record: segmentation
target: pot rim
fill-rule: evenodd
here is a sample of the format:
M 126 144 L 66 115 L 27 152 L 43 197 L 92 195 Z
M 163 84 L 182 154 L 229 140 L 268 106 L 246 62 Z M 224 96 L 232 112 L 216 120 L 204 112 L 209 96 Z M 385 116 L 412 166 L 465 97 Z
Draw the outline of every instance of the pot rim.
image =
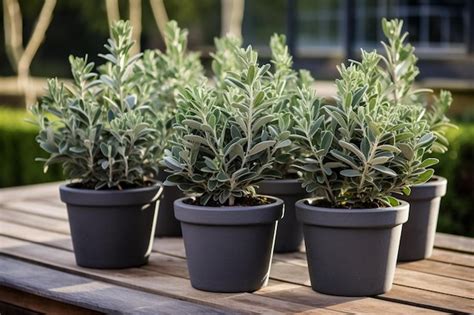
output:
M 435 175 L 431 178 L 436 179 L 436 180 L 429 181 L 425 183 L 411 186 L 411 194 L 407 196 L 398 194 L 395 195 L 397 199 L 405 200 L 406 201 L 431 199 L 444 196 L 446 194 L 447 186 L 447 179 L 443 177 Z
M 405 201 L 399 200 L 400 204 L 396 206 L 380 208 L 350 209 L 334 208 L 329 208 L 314 206 L 307 202 L 318 198 L 307 198 L 297 201 L 295 205 L 298 219 L 306 225 L 347 228 L 380 228 L 393 227 L 397 225 L 405 223 L 408 219 L 409 209 L 409 204 Z
M 150 186 L 120 190 L 100 190 L 86 189 L 70 187 L 70 184 L 61 184 L 59 188 L 60 192 L 60 199 L 64 202 L 68 204 L 83 206 L 118 206 L 141 205 L 150 203 L 156 201 L 162 194 L 163 186 L 158 182 Z
M 180 198 L 174 201 L 174 206 L 175 216 L 179 221 L 189 223 L 207 225 L 246 225 L 267 224 L 277 221 L 283 217 L 283 201 L 277 197 L 262 195 L 258 195 L 275 201 L 271 203 L 263 205 L 251 206 L 223 206 L 217 207 L 194 205 L 183 202 L 196 197 L 186 197 Z

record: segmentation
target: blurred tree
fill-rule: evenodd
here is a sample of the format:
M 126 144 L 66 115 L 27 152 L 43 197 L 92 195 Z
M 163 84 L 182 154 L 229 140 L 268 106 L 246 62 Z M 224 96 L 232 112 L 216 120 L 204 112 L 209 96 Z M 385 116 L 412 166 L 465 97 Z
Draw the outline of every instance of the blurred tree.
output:
M 56 0 L 45 0 L 42 8 L 40 12 L 35 26 L 26 47 L 23 46 L 23 21 L 20 6 L 17 0 L 3 0 L 3 11 L 5 42 L 6 50 L 9 61 L 17 75 L 17 84 L 22 91 L 25 97 L 25 105 L 31 104 L 36 100 L 35 90 L 28 88 L 30 73 L 30 67 L 34 57 L 43 41 L 46 32 L 50 24 L 56 4 Z
M 242 38 L 242 23 L 244 14 L 245 0 L 221 0 L 221 36 L 224 36 L 228 34 L 241 38 Z
M 131 49 L 131 54 L 138 54 L 141 50 L 141 44 L 142 20 L 142 0 L 129 0 L 129 20 L 132 27 L 132 37 L 134 41 L 134 45 Z M 118 0 L 105 0 L 106 6 L 107 16 L 109 28 L 111 27 L 114 22 L 120 19 L 120 15 L 119 4 Z
M 156 23 L 159 31 L 163 40 L 165 37 L 165 27 L 169 19 L 167 13 L 163 0 L 150 0 L 150 3 L 154 17 Z

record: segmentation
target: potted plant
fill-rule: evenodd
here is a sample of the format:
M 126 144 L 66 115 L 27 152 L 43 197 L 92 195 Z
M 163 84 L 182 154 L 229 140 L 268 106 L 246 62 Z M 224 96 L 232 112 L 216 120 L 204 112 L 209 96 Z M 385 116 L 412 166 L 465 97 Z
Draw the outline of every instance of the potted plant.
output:
M 106 47 L 108 54 L 99 56 L 108 61 L 101 69 L 102 75 L 93 72 L 94 64 L 83 58 L 70 57 L 73 83 L 66 86 L 53 79 L 48 81 L 47 95 L 32 110 L 40 130 L 36 142 L 51 155 L 45 161 L 45 172 L 50 164 L 61 163 L 70 184 L 60 186 L 60 197 L 67 207 L 73 245 L 77 264 L 84 267 L 99 268 L 121 268 L 137 266 L 145 264 L 151 251 L 156 217 L 156 202 L 162 189 L 156 182 L 157 169 L 156 159 L 159 154 L 157 145 L 162 139 L 159 130 L 153 128 L 153 118 L 149 110 L 150 100 L 143 91 L 137 80 L 137 65 L 140 55 L 130 56 L 129 51 L 133 44 L 131 37 L 131 28 L 128 22 L 119 21 L 111 28 L 111 36 Z
M 179 110 L 175 127 L 178 136 L 171 149 L 165 152 L 164 162 L 172 173 L 167 179 L 185 192 L 196 196 L 175 200 L 175 216 L 181 223 L 192 287 L 202 290 L 220 292 L 237 292 L 254 291 L 267 284 L 277 223 L 283 214 L 283 202 L 276 197 L 256 195 L 255 188 L 260 181 L 277 177 L 277 172 L 273 169 L 274 161 L 273 155 L 278 148 L 289 145 L 287 136 L 273 133 L 269 126 L 268 112 L 275 101 L 273 87 L 267 81 L 269 65 L 258 66 L 257 55 L 250 47 L 245 50 L 240 48 L 236 53 L 243 66 L 241 71 L 228 73 L 222 89 L 205 85 L 185 89 L 179 99 Z
M 405 41 L 409 33 L 402 33 L 403 22 L 396 20 L 383 20 L 383 27 L 384 33 L 388 41 L 384 46 L 386 55 L 382 57 L 390 75 L 385 78 L 394 85 L 392 101 L 396 107 L 400 104 L 410 104 L 424 108 L 424 117 L 428 123 L 432 132 L 436 136 L 436 140 L 432 147 L 432 152 L 443 153 L 447 151 L 448 142 L 445 136 L 447 130 L 456 127 L 449 122 L 445 114 L 452 102 L 451 92 L 441 90 L 439 97 L 434 97 L 434 102 L 429 106 L 426 99 L 426 95 L 430 96 L 434 93 L 430 90 L 414 90 L 413 85 L 414 81 L 419 72 L 416 66 L 417 59 L 414 53 L 414 48 Z M 434 176 L 425 183 L 411 186 L 407 193 L 395 196 L 410 203 L 410 216 L 402 231 L 398 260 L 403 261 L 410 261 L 424 259 L 431 256 L 433 248 L 441 197 L 445 195 L 447 186 L 447 179 L 438 176 Z M 439 161 L 432 157 L 425 162 L 434 165 Z
M 292 166 L 294 161 L 300 153 L 299 147 L 294 144 L 290 144 L 275 151 L 275 162 L 274 169 L 278 170 L 280 174 L 279 178 L 263 181 L 258 184 L 257 193 L 274 196 L 283 200 L 285 207 L 285 215 L 279 222 L 274 249 L 277 253 L 298 251 L 301 246 L 303 238 L 302 224 L 297 221 L 294 206 L 297 201 L 308 196 L 307 192 L 302 188 L 298 173 Z M 302 70 L 298 73 L 292 69 L 292 58 L 286 45 L 286 39 L 284 35 L 275 34 L 271 37 L 270 44 L 272 55 L 273 70 L 268 77 L 279 101 L 274 103 L 270 111 L 271 115 L 268 119 L 274 122 L 270 127 L 274 133 L 290 135 L 294 124 L 291 118 L 291 112 L 298 88 L 311 89 L 314 81 L 308 71 Z M 228 71 L 234 71 L 242 67 L 235 53 L 242 42 L 236 38 L 227 36 L 216 40 L 216 51 L 213 62 L 217 86 L 222 86 Z M 278 117 L 278 119 L 273 119 L 270 117 Z
M 390 290 L 393 280 L 402 225 L 408 218 L 409 205 L 392 197 L 394 192 L 401 192 L 411 185 L 426 182 L 434 171 L 425 167 L 430 162 L 422 159 L 435 140 L 426 121 L 421 116 L 422 108 L 406 105 L 393 107 L 387 92 L 390 88 L 383 79 L 385 73 L 380 64 L 381 57 L 375 52 L 368 53 L 362 50 L 362 61 L 339 67 L 341 78 L 336 81 L 337 91 L 337 104 L 321 106 L 321 101 L 312 93 L 300 90 L 299 106 L 295 111 L 295 139 L 304 151 L 304 157 L 296 161 L 303 174 L 303 185 L 309 193 L 314 193 L 319 197 L 297 201 L 297 215 L 304 225 L 304 234 L 312 289 L 322 293 L 347 296 L 363 296 L 380 294 Z
M 166 139 L 162 143 L 161 153 L 168 145 L 169 141 L 175 135 L 172 126 L 176 112 L 176 98 L 179 88 L 188 84 L 195 85 L 204 80 L 203 69 L 199 59 L 199 53 L 187 52 L 187 30 L 180 29 L 175 21 L 171 21 L 166 24 L 164 32 L 165 51 L 155 50 L 146 50 L 139 66 L 141 74 L 140 79 L 142 86 L 146 88 L 152 99 L 152 108 L 157 118 L 155 128 L 159 129 Z M 174 217 L 173 204 L 175 200 L 185 196 L 175 185 L 162 184 L 163 192 L 158 202 L 158 217 L 154 236 L 181 236 L 181 227 L 179 221 Z M 165 182 L 167 174 L 161 171 L 158 176 L 158 180 Z

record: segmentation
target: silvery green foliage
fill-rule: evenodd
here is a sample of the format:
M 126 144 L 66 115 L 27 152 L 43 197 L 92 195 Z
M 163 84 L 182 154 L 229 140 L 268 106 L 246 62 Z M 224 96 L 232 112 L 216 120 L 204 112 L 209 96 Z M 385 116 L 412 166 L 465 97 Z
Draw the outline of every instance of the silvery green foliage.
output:
M 409 186 L 425 182 L 432 176 L 433 172 L 429 167 L 438 161 L 434 159 L 423 159 L 424 154 L 430 150 L 436 138 L 430 131 L 430 126 L 423 117 L 424 111 L 422 107 L 400 102 L 395 107 L 393 92 L 384 77 L 385 69 L 381 67 L 381 56 L 374 52 L 369 53 L 362 51 L 362 62 L 353 62 L 348 66 L 339 67 L 340 79 L 336 80 L 337 92 L 337 104 L 322 106 L 320 100 L 312 93 L 302 89 L 299 93 L 297 110 L 295 112 L 295 141 L 305 150 L 305 157 L 298 160 L 297 167 L 303 171 L 304 186 L 308 192 L 316 192 L 326 200 L 332 207 L 351 208 L 370 207 L 399 204 L 391 195 L 395 193 L 409 193 Z M 412 76 L 407 74 L 397 86 L 400 98 L 410 84 Z
M 314 80 L 308 71 L 302 69 L 298 72 L 293 69 L 293 59 L 289 52 L 286 42 L 286 36 L 275 34 L 270 38 L 270 45 L 272 56 L 271 62 L 273 65 L 273 71 L 271 72 L 270 79 L 276 94 L 275 97 L 278 101 L 273 104 L 271 111 L 273 116 L 279 118 L 273 121 L 275 122 L 269 127 L 275 130 L 275 134 L 291 134 L 295 125 L 294 121 L 291 116 L 294 109 L 299 89 L 308 90 L 313 90 Z M 297 172 L 292 167 L 295 161 L 301 154 L 299 146 L 294 143 L 281 148 L 275 152 L 275 169 L 279 171 L 283 178 L 293 175 Z
M 180 189 L 186 192 L 199 194 L 199 200 L 202 205 L 234 205 L 241 197 L 252 197 L 255 193 L 255 186 L 262 180 L 275 178 L 281 176 L 274 169 L 274 155 L 277 150 L 291 144 L 287 135 L 276 134 L 268 125 L 274 120 L 270 110 L 276 101 L 274 88 L 269 79 L 269 65 L 258 66 L 256 53 L 250 48 L 236 50 L 236 57 L 242 66 L 235 72 L 228 72 L 220 87 L 199 86 L 186 88 L 179 97 L 179 110 L 175 127 L 178 131 L 176 140 L 171 149 L 165 152 L 164 163 L 172 173 L 167 180 L 178 185 Z
M 238 51 L 241 47 L 243 41 L 238 37 L 228 35 L 223 37 L 214 39 L 215 46 L 216 50 L 215 53 L 211 53 L 211 57 L 213 58 L 212 64 L 212 68 L 215 82 L 216 86 L 222 89 L 225 89 L 225 80 L 227 76 L 227 73 L 242 70 L 243 65 L 240 62 L 238 56 Z
M 382 42 L 385 49 L 385 56 L 381 57 L 388 71 L 385 77 L 387 84 L 391 86 L 386 90 L 390 90 L 393 97 L 394 104 L 413 104 L 425 108 L 424 117 L 428 122 L 432 132 L 436 135 L 436 140 L 432 147 L 432 151 L 443 153 L 447 151 L 448 141 L 445 135 L 448 129 L 457 127 L 449 123 L 449 119 L 445 115 L 452 102 L 451 92 L 442 90 L 439 97 L 434 97 L 434 101 L 430 106 L 426 96 L 433 96 L 433 91 L 425 89 L 421 89 L 417 90 L 413 88 L 413 84 L 416 77 L 420 72 L 416 65 L 417 59 L 414 53 L 415 48 L 405 41 L 408 36 L 408 32 L 402 33 L 403 21 L 395 19 L 391 20 L 383 19 L 382 26 L 384 34 L 387 39 L 387 43 Z
M 129 52 L 133 44 L 131 37 L 131 28 L 128 22 L 119 21 L 111 28 L 111 37 L 105 47 L 109 53 L 100 56 L 107 61 L 102 75 L 93 72 L 94 64 L 88 62 L 86 58 L 69 57 L 74 82 L 68 87 L 54 79 L 49 80 L 47 95 L 32 110 L 40 130 L 37 141 L 44 150 L 50 154 L 49 158 L 44 160 L 46 172 L 48 166 L 55 163 L 62 163 L 65 174 L 72 182 L 77 183 L 83 188 L 94 189 L 121 189 L 147 185 L 157 175 L 156 161 L 159 150 L 155 143 L 160 137 L 159 132 L 153 128 L 153 118 L 149 111 L 150 99 L 137 82 L 137 65 L 140 55 L 131 56 Z
M 298 88 L 311 89 L 315 81 L 307 70 L 301 70 L 298 72 L 293 69 L 293 61 L 286 44 L 286 36 L 275 34 L 270 38 L 270 47 L 272 55 L 271 61 L 272 67 L 264 79 L 272 86 L 272 91 L 275 102 L 268 112 L 274 119 L 270 122 L 269 128 L 275 134 L 279 134 L 286 138 L 291 133 L 294 123 L 291 118 L 291 114 Z M 221 90 L 225 89 L 225 81 L 229 72 L 242 71 L 244 66 L 240 61 L 239 56 L 239 50 L 242 43 L 240 39 L 232 36 L 227 36 L 215 40 L 216 52 L 212 54 L 213 60 L 212 65 L 215 77 L 214 78 L 216 86 Z M 274 169 L 278 170 L 282 177 L 295 176 L 296 171 L 292 167 L 295 159 L 299 154 L 299 148 L 295 145 L 291 144 L 280 148 L 275 153 L 275 162 Z M 286 143 L 290 143 L 289 139 Z
M 169 139 L 174 135 L 172 125 L 176 112 L 176 98 L 178 93 L 178 89 L 186 85 L 198 85 L 205 79 L 203 69 L 199 57 L 199 53 L 193 52 L 189 52 L 187 46 L 187 40 L 188 34 L 187 30 L 180 29 L 175 21 L 171 21 L 166 24 L 164 38 L 166 49 L 164 52 L 157 50 L 148 50 L 144 52 L 143 57 L 139 65 L 139 69 L 140 77 L 138 78 L 140 85 L 148 94 L 151 99 L 152 108 L 156 116 L 155 123 L 155 128 L 159 129 L 164 136 L 157 144 L 164 150 L 168 145 Z

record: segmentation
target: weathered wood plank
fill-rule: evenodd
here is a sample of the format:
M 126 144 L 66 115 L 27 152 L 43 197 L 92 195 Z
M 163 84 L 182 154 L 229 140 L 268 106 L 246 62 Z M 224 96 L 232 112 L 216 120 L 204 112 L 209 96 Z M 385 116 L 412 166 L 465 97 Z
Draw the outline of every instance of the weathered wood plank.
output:
M 434 314 L 438 312 L 430 309 L 416 308 L 411 308 L 412 306 L 398 303 L 386 304 L 379 302 L 387 302 L 381 300 L 368 297 L 346 297 L 325 295 L 314 291 L 311 288 L 283 282 L 277 282 L 277 285 L 271 285 L 256 292 L 256 294 L 298 303 L 329 309 L 333 309 L 353 314 L 361 313 L 380 314 Z
M 27 226 L 32 227 L 38 228 L 43 230 L 56 232 L 68 235 L 70 232 L 69 225 L 67 221 L 36 215 L 9 209 L 5 208 L 1 208 L 0 215 L 0 220 L 8 222 L 16 223 Z
M 433 253 L 429 260 L 431 260 L 453 264 L 469 267 L 474 267 L 474 255 L 456 252 L 438 248 L 434 248 Z
M 398 268 L 416 271 L 431 274 L 438 275 L 446 277 L 469 281 L 474 282 L 474 268 L 441 262 L 436 261 L 432 260 L 419 260 L 421 261 L 399 263 L 396 268 Z
M 57 205 L 46 202 L 43 200 L 17 200 L 15 201 L 3 203 L 1 207 L 9 209 L 28 213 L 62 220 L 68 220 L 67 211 L 65 205 Z
M 465 254 L 461 254 L 456 252 L 446 252 L 444 261 L 429 260 L 423 260 L 412 262 L 398 264 L 397 268 L 405 269 L 431 274 L 458 279 L 470 281 L 474 281 L 474 269 L 469 266 L 466 266 L 474 256 L 470 256 Z M 275 255 L 275 259 L 281 261 L 302 266 L 307 266 L 306 258 L 304 253 L 290 253 L 288 254 L 279 254 Z M 451 256 L 452 260 L 464 263 L 466 265 L 453 264 L 448 261 Z
M 114 312 L 140 314 L 174 314 L 178 312 L 193 314 L 226 314 L 223 310 L 157 295 L 129 289 L 103 282 L 96 281 L 24 262 L 0 255 L 0 285 L 9 287 L 51 299 L 104 313 Z
M 49 315 L 62 315 L 66 314 L 71 315 L 94 315 L 103 314 L 103 313 L 79 307 L 71 304 L 62 303 L 57 301 L 21 291 L 6 287 L 0 285 L 0 314 L 11 314 L 34 315 L 48 314 Z
M 462 236 L 453 235 L 442 233 L 437 233 L 435 239 L 435 247 L 456 251 L 463 252 L 471 254 L 474 254 L 474 238 L 470 238 Z
M 21 200 L 30 198 L 34 196 L 43 197 L 41 198 L 48 197 L 59 199 L 59 192 L 58 187 L 60 183 L 57 182 L 53 183 L 37 184 L 35 185 L 21 186 L 5 188 L 0 189 L 0 204 L 6 202 L 12 201 L 13 198 L 17 200 Z
M 467 281 L 435 275 L 408 270 L 400 268 L 397 268 L 395 274 L 395 283 L 410 287 L 421 289 L 434 292 L 444 293 L 444 294 L 474 299 L 474 283 Z
M 155 253 L 151 258 L 148 266 L 141 268 L 142 272 L 154 270 L 156 273 L 161 272 L 173 273 L 180 276 L 187 276 L 187 271 L 185 268 L 185 261 L 181 259 L 173 257 L 159 256 Z M 417 309 L 412 309 L 411 307 L 400 304 L 386 304 L 386 302 L 379 301 L 374 299 L 370 304 L 372 308 L 376 307 L 380 311 L 386 310 L 388 308 L 401 311 L 400 313 L 412 312 L 416 313 L 422 310 Z M 270 304 L 263 308 L 257 311 L 262 312 L 266 309 L 271 309 L 276 312 L 275 307 L 279 305 L 273 301 L 267 301 L 266 304 Z M 162 289 L 168 292 L 173 292 L 173 285 L 169 280 L 164 281 Z M 308 305 L 294 305 L 292 306 L 301 311 L 303 309 L 309 310 L 308 308 L 310 305 L 312 310 L 315 306 L 311 303 Z M 332 310 L 336 311 L 350 312 L 350 309 L 345 306 L 341 308 L 336 307 Z M 264 302 L 258 299 L 259 303 L 253 302 L 252 304 L 254 308 L 255 306 Z M 291 295 L 289 299 L 286 300 L 284 305 L 291 301 Z M 334 297 L 328 296 L 323 296 L 326 298 L 334 299 Z M 238 301 L 242 299 L 241 295 L 239 295 Z M 235 297 L 225 299 L 235 300 Z M 256 299 L 253 297 L 249 297 L 245 299 Z M 20 253 L 15 250 L 16 255 Z M 228 304 L 233 301 L 227 301 Z M 181 266 L 177 268 L 173 266 Z M 145 284 L 145 287 L 150 285 Z M 360 307 L 363 308 L 362 304 Z
M 474 300 L 464 298 L 456 296 L 441 294 L 421 289 L 399 286 L 393 286 L 392 290 L 382 295 L 378 296 L 378 298 L 396 302 L 402 300 L 412 301 L 412 305 L 423 307 L 428 301 L 432 301 L 430 305 L 438 308 L 439 310 L 443 310 L 451 313 L 462 314 L 470 314 L 474 313 Z
M 271 278 L 286 282 L 290 287 L 293 283 L 298 286 L 302 285 L 309 286 L 310 284 L 306 260 L 298 257 L 305 257 L 304 253 L 297 254 L 294 253 L 290 254 L 278 254 L 274 255 L 274 260 L 271 271 Z M 161 238 L 155 240 L 154 250 L 167 254 L 173 255 L 177 257 L 184 257 L 185 255 L 184 245 L 182 239 L 178 238 Z M 443 303 L 446 298 L 443 294 L 432 292 L 428 292 L 428 297 L 424 299 L 414 299 L 408 294 L 401 295 L 397 302 L 408 303 L 417 303 L 433 307 L 444 310 Z M 453 308 L 449 311 L 461 311 L 469 307 L 465 304 L 469 302 L 462 299 L 457 301 L 460 305 L 459 309 Z M 300 266 L 301 268 L 296 271 L 293 267 L 289 269 L 288 263 L 292 263 Z M 396 291 L 404 292 L 405 288 L 398 285 L 394 285 L 398 290 Z M 294 295 L 289 295 L 288 300 L 292 299 Z M 285 296 L 286 293 L 280 293 Z
M 145 268 L 134 268 L 123 270 L 98 270 L 81 268 L 75 265 L 72 253 L 53 248 L 0 236 L 0 241 L 1 251 L 17 257 L 26 259 L 72 273 L 78 274 L 102 281 L 141 290 L 146 292 L 157 293 L 162 295 L 185 300 L 195 303 L 220 307 L 225 308 L 231 311 L 237 310 L 250 313 L 265 313 L 278 314 L 286 312 L 279 309 L 284 305 L 287 309 L 288 303 L 281 303 L 268 298 L 264 299 L 260 299 L 249 304 L 242 302 L 245 295 L 249 295 L 248 299 L 252 300 L 259 297 L 250 297 L 251 293 L 227 294 L 220 294 L 201 291 L 192 288 L 187 279 L 176 277 L 161 273 Z M 307 311 L 315 309 L 304 305 L 298 305 L 294 303 L 295 311 L 299 311 L 303 310 Z M 150 260 L 150 265 L 158 265 L 161 263 L 153 254 Z

